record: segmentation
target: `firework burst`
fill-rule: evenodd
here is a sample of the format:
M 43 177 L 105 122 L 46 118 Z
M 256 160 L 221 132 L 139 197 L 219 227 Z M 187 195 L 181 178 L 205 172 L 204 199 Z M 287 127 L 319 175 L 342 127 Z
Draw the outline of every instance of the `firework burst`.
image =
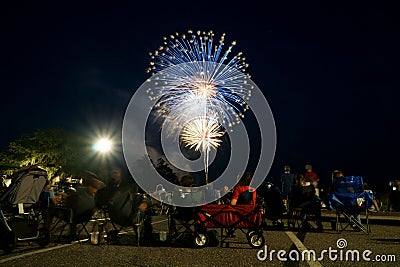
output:
M 220 131 L 220 126 L 216 119 L 211 118 L 207 117 L 198 117 L 185 124 L 180 135 L 181 139 L 185 146 L 196 151 L 201 150 L 204 157 L 205 175 L 206 184 L 208 184 L 208 175 L 209 157 L 209 153 L 211 149 L 217 149 L 222 141 L 219 139 L 224 135 L 224 131 Z
M 181 139 L 185 146 L 196 151 L 200 149 L 203 151 L 219 148 L 221 141 L 219 138 L 223 136 L 224 132 L 220 130 L 220 126 L 217 121 L 217 120 L 206 117 L 199 117 L 190 121 L 184 126 L 180 135 Z
M 185 67 L 172 69 L 158 81 L 159 87 L 155 90 L 148 89 L 150 96 L 160 100 L 157 105 L 160 116 L 168 117 L 179 125 L 185 122 L 187 116 L 181 117 L 187 110 L 185 103 L 198 102 L 197 111 L 193 111 L 195 106 L 191 104 L 192 113 L 209 114 L 217 118 L 219 123 L 231 127 L 240 122 L 244 112 L 249 108 L 246 102 L 251 96 L 251 87 L 246 86 L 251 76 L 244 72 L 248 66 L 241 51 L 229 61 L 229 55 L 236 44 L 234 40 L 224 53 L 223 48 L 225 41 L 225 33 L 220 37 L 218 45 L 214 45 L 214 35 L 212 31 L 207 32 L 197 31 L 198 32 L 188 31 L 188 35 L 181 35 L 177 33 L 169 37 L 164 37 L 164 45 L 149 55 L 153 58 L 147 71 L 154 73 L 183 63 Z
M 164 37 L 164 46 L 160 46 L 157 50 L 149 54 L 152 60 L 149 65 L 150 65 L 146 71 L 154 74 L 161 70 L 178 64 L 190 62 L 204 62 L 206 61 L 217 62 L 221 64 L 228 60 L 228 56 L 231 52 L 233 47 L 237 44 L 234 40 L 225 52 L 223 52 L 223 47 L 225 43 L 225 32 L 220 38 L 218 46 L 214 44 L 214 35 L 213 31 L 195 31 L 189 30 L 187 34 L 181 34 L 177 33 L 168 37 Z M 244 72 L 248 65 L 245 61 L 245 57 L 243 57 L 243 53 L 240 52 L 230 60 L 226 65 L 233 67 Z
M 208 162 L 210 150 L 218 147 L 222 141 L 218 138 L 223 136 L 224 132 L 220 130 L 221 126 L 231 130 L 234 125 L 241 122 L 245 112 L 249 108 L 246 102 L 251 96 L 251 91 L 254 87 L 249 83 L 250 75 L 246 73 L 247 64 L 241 51 L 230 59 L 230 54 L 237 41 L 233 41 L 224 51 L 225 39 L 225 33 L 221 36 L 217 44 L 214 44 L 214 32 L 190 31 L 181 35 L 177 33 L 164 38 L 164 45 L 149 54 L 152 60 L 146 72 L 155 74 L 161 71 L 162 75 L 156 75 L 154 79 L 155 88 L 149 88 L 147 92 L 151 100 L 157 100 L 156 109 L 158 115 L 164 119 L 164 125 L 169 133 L 174 133 L 184 125 L 181 135 L 181 140 L 187 147 L 203 152 L 206 177 L 206 183 L 208 183 Z M 150 77 L 148 81 L 153 81 Z

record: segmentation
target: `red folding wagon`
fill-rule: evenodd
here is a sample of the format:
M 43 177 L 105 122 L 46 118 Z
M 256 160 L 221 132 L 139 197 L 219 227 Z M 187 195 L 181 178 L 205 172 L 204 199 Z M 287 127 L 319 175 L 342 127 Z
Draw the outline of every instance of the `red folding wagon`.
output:
M 209 228 L 220 228 L 220 245 L 223 246 L 223 243 L 227 241 L 231 237 L 235 230 L 240 230 L 245 234 L 250 247 L 257 248 L 263 247 L 265 243 L 265 239 L 263 235 L 262 221 L 263 217 L 263 210 L 261 205 L 228 205 L 208 204 L 200 207 L 197 213 L 197 223 L 200 227 Z

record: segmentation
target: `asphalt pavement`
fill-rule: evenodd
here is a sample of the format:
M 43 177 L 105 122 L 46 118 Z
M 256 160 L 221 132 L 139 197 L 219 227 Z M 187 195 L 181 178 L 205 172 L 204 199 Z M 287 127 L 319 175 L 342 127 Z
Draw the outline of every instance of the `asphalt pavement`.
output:
M 302 231 L 293 231 L 286 228 L 281 230 L 265 230 L 263 234 L 266 240 L 266 245 L 261 249 L 255 249 L 250 247 L 244 234 L 236 230 L 236 236 L 230 240 L 229 246 L 206 247 L 198 250 L 186 243 L 171 245 L 164 243 L 137 246 L 133 233 L 129 231 L 121 237 L 119 244 L 112 244 L 92 245 L 89 241 L 70 244 L 51 243 L 44 250 L 35 244 L 20 242 L 15 250 L 10 254 L 0 253 L 0 266 L 143 266 L 301 266 L 400 266 L 400 256 L 400 235 L 399 218 L 397 214 L 383 215 L 371 215 L 371 233 L 367 234 L 349 229 L 339 233 L 331 229 L 330 221 L 332 213 L 324 210 L 324 232 Z M 153 220 L 154 232 L 167 231 L 166 216 L 155 216 Z M 315 260 L 307 257 L 308 253 L 312 256 L 315 251 Z

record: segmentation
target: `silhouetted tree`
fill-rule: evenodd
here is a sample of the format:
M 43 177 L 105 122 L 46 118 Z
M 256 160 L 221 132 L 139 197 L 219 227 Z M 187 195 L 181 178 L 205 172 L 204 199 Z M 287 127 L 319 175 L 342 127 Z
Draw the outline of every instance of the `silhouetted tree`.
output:
M 177 177 L 177 176 L 169 166 L 167 162 L 162 158 L 158 158 L 156 168 L 157 172 L 162 176 L 168 181 L 172 183 L 176 183 Z
M 29 135 L 24 135 L 18 138 L 14 141 L 10 142 L 8 149 L 0 154 L 0 162 L 15 165 L 24 166 L 42 163 L 43 164 L 51 164 L 59 168 L 47 168 L 50 177 L 64 173 L 65 174 L 75 174 L 80 173 L 84 167 L 84 159 L 87 147 L 81 138 L 62 129 L 40 129 Z M 10 174 L 16 169 L 9 169 L 6 174 Z

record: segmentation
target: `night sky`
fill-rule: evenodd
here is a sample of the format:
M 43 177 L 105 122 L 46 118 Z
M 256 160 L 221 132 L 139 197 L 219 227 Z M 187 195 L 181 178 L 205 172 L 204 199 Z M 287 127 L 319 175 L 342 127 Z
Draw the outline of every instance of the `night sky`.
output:
M 331 170 L 340 169 L 347 175 L 361 175 L 372 185 L 386 184 L 389 180 L 398 178 L 399 140 L 399 74 L 400 26 L 396 7 L 377 2 L 353 4 L 349 1 L 343 4 L 308 1 L 281 2 L 277 5 L 258 6 L 247 1 L 227 4 L 188 1 L 182 5 L 174 2 L 159 4 L 155 2 L 123 4 L 107 1 L 74 5 L 60 1 L 31 1 L 19 2 L 1 6 L 1 72 L 0 76 L 2 128 L 0 132 L 0 148 L 5 149 L 10 141 L 23 134 L 30 133 L 39 128 L 61 128 L 81 134 L 89 134 L 97 130 L 119 132 L 127 104 L 137 88 L 149 77 L 145 70 L 150 60 L 147 54 L 162 45 L 162 37 L 177 32 L 183 33 L 190 29 L 213 30 L 217 36 L 225 32 L 227 41 L 237 41 L 234 53 L 243 51 L 250 66 L 248 71 L 269 102 L 276 121 L 278 142 L 275 160 L 270 175 L 276 179 L 281 173 L 285 164 L 291 165 L 294 172 L 303 172 L 305 163 L 311 163 L 325 185 L 329 182 Z

